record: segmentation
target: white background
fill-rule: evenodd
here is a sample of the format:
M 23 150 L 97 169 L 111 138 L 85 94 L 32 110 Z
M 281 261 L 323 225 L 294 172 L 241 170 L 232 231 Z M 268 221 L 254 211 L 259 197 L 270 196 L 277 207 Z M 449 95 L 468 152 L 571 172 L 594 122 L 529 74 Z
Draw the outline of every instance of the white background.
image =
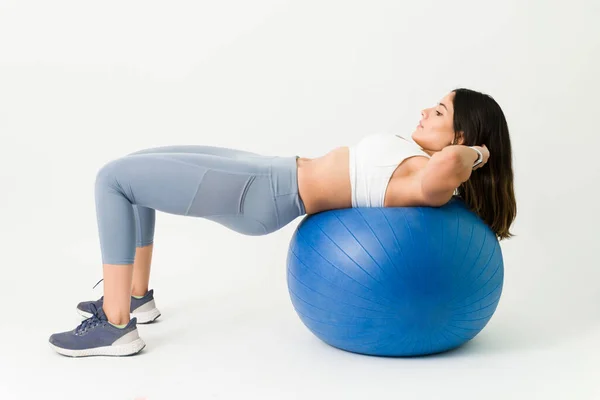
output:
M 101 1 L 0 1 L 0 308 L 0 399 L 338 399 L 391 398 L 416 399 L 600 399 L 600 263 L 598 258 L 600 107 L 600 4 L 597 0 L 551 1 L 329 1 Z M 79 301 L 97 299 L 103 287 L 91 288 L 102 276 L 92 188 L 96 172 L 106 161 L 146 147 L 175 144 L 221 145 L 275 155 L 320 156 L 335 146 L 351 144 L 371 132 L 390 131 L 410 134 L 418 122 L 420 110 L 435 103 L 450 90 L 463 86 L 491 94 L 505 110 L 512 138 L 518 215 L 512 228 L 517 237 L 501 242 L 505 263 L 505 287 L 497 312 L 482 333 L 461 349 L 444 355 L 411 359 L 384 359 L 350 354 L 324 345 L 303 326 L 291 306 L 285 280 L 285 259 L 289 240 L 300 219 L 268 237 L 244 237 L 209 221 L 158 213 L 151 285 L 163 315 L 155 324 L 139 328 L 148 347 L 136 357 L 70 359 L 54 353 L 46 343 L 51 333 L 75 328 L 79 320 L 74 308 Z

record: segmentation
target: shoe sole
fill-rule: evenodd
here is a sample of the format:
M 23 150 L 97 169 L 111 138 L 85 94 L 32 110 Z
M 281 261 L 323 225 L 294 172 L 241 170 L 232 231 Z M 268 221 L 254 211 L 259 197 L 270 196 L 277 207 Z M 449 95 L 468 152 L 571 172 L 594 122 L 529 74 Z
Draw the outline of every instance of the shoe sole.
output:
M 66 349 L 56 346 L 51 343 L 48 344 L 59 354 L 69 357 L 78 357 L 101 356 L 130 356 L 138 353 L 147 346 L 141 338 L 139 338 L 129 343 L 113 346 L 106 346 L 87 349 L 77 350 Z
M 162 315 L 157 308 L 155 308 L 148 311 L 143 312 L 131 313 L 130 318 L 137 317 L 137 324 L 147 324 L 153 322 Z M 83 319 L 91 318 L 92 314 L 88 313 L 77 308 L 77 311 Z

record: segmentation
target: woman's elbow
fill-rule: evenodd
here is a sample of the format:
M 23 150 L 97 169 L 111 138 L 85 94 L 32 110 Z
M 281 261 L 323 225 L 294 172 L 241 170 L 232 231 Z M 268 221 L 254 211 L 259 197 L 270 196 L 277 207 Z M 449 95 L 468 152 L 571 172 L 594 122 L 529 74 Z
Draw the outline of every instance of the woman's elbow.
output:
M 439 207 L 443 206 L 449 202 L 452 198 L 455 191 L 455 189 L 448 189 L 443 191 L 429 192 L 424 192 L 422 198 L 423 196 L 423 201 L 427 206 L 432 207 Z

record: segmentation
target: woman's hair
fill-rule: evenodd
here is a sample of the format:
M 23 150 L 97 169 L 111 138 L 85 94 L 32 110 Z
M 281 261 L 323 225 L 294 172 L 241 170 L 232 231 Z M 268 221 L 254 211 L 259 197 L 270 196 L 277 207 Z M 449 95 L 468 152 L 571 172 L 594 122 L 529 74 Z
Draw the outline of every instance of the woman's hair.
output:
M 469 179 L 458 187 L 457 193 L 471 210 L 477 214 L 487 224 L 500 240 L 515 236 L 508 230 L 516 217 L 517 209 L 513 186 L 512 152 L 508 126 L 503 111 L 495 100 L 489 95 L 463 88 L 454 89 L 455 96 L 453 101 L 454 109 L 454 119 L 455 143 L 463 132 L 463 145 L 470 146 L 479 146 L 484 145 L 490 150 L 490 158 L 484 166 L 473 171 Z

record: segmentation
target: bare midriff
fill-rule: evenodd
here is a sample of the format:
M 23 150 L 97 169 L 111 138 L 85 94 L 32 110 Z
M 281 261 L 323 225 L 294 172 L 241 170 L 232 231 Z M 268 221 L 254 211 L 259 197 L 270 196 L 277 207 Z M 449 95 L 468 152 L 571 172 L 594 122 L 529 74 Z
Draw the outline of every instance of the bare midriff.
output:
M 352 206 L 351 193 L 351 186 L 349 172 L 349 151 L 348 147 L 339 147 L 322 156 L 317 158 L 300 158 L 297 160 L 298 168 L 298 179 L 299 193 L 305 207 L 307 215 L 327 210 L 342 208 L 349 208 Z
M 349 148 L 345 146 L 336 148 L 323 156 L 315 158 L 298 158 L 297 162 L 298 168 L 298 179 L 299 193 L 308 215 L 328 210 L 352 207 L 351 188 L 349 165 Z M 427 159 L 423 157 L 412 157 L 402 162 L 395 170 L 390 180 L 385 197 L 385 206 L 418 205 L 422 203 L 419 196 L 418 173 L 425 166 Z

